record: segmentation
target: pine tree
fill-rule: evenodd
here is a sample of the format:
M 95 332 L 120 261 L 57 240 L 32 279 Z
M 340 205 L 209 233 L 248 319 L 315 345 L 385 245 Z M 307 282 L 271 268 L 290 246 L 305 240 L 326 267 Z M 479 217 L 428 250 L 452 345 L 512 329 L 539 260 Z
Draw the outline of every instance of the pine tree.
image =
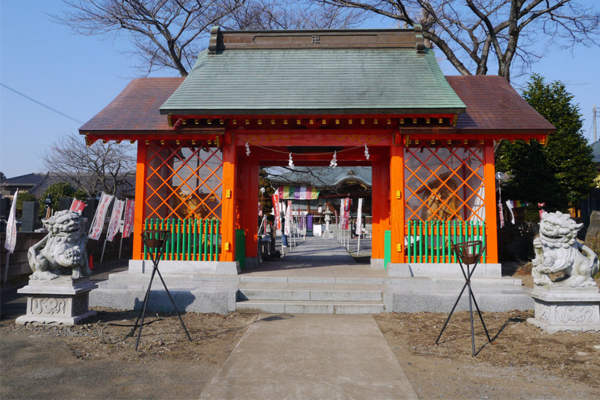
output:
M 596 174 L 592 161 L 592 149 L 587 144 L 582 132 L 582 117 L 577 105 L 572 104 L 573 95 L 567 92 L 564 84 L 558 80 L 547 85 L 540 75 L 534 74 L 523 94 L 524 99 L 540 114 L 556 127 L 556 133 L 551 135 L 545 147 L 534 141 L 529 144 L 522 142 L 511 143 L 505 140 L 497 153 L 497 170 L 509 173 L 512 177 L 503 187 L 505 197 L 530 202 L 532 211 L 537 211 L 537 203 L 545 203 L 544 209 L 549 211 L 566 210 L 569 206 L 578 207 L 579 203 L 587 197 L 594 184 Z M 533 217 L 536 212 L 530 213 Z

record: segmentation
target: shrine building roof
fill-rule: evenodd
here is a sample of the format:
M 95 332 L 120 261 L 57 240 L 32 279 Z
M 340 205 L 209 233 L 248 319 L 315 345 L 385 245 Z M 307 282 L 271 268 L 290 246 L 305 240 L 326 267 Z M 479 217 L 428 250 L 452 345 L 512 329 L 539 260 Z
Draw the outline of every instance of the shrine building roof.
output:
M 213 28 L 208 49 L 200 53 L 196 62 L 186 79 L 160 108 L 160 114 L 189 115 L 272 115 L 391 114 L 462 113 L 466 106 L 445 79 L 433 52 L 424 46 L 421 28 L 411 29 L 377 30 L 229 31 Z

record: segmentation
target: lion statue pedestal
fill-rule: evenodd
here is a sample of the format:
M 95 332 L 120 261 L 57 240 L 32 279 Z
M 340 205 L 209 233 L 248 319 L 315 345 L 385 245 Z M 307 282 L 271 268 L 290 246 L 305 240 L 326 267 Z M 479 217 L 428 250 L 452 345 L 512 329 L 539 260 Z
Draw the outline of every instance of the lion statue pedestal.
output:
M 577 233 L 581 228 L 583 224 L 578 224 L 566 214 L 556 213 L 542 213 L 539 236 L 533 241 L 536 257 L 532 262 L 534 266 L 532 273 L 534 280 L 534 288 L 531 293 L 535 303 L 535 318 L 531 318 L 527 321 L 549 333 L 568 331 L 600 332 L 600 294 L 596 283 L 593 278 L 598 272 L 599 265 L 597 256 L 591 249 L 577 241 Z M 559 280 L 551 281 L 549 274 L 563 272 L 565 276 Z
M 78 213 L 71 211 L 59 211 L 52 217 L 43 221 L 44 225 L 49 232 L 47 236 L 29 249 L 28 255 L 30 266 L 33 272 L 28 285 L 18 290 L 18 293 L 28 294 L 27 309 L 27 314 L 16 319 L 16 323 L 22 325 L 30 323 L 37 324 L 73 325 L 86 318 L 95 315 L 95 311 L 89 311 L 89 292 L 98 286 L 82 275 L 90 275 L 86 249 L 87 237 L 84 232 L 82 216 Z M 67 269 L 71 270 L 71 275 L 61 275 L 61 269 Z

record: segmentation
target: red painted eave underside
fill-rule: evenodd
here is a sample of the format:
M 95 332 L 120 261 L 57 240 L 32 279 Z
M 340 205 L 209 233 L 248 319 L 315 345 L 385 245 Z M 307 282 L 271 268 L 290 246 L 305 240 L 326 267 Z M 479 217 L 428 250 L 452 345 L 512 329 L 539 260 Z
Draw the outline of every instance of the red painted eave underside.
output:
M 535 138 L 553 133 L 556 129 L 532 108 L 510 85 L 505 79 L 497 76 L 448 76 L 446 79 L 467 107 L 466 113 L 459 114 L 456 128 L 440 128 L 430 127 L 416 128 L 400 127 L 401 134 L 434 136 L 444 138 L 448 135 L 484 135 L 489 138 L 500 139 Z M 80 133 L 97 139 L 110 140 L 139 140 L 143 138 L 150 139 L 160 137 L 177 136 L 184 132 L 174 131 L 168 124 L 167 117 L 159 113 L 159 108 L 181 84 L 184 78 L 141 78 L 132 81 L 109 105 L 80 128 Z M 348 115 L 344 118 L 361 118 L 361 116 Z M 402 116 L 389 116 L 397 119 Z

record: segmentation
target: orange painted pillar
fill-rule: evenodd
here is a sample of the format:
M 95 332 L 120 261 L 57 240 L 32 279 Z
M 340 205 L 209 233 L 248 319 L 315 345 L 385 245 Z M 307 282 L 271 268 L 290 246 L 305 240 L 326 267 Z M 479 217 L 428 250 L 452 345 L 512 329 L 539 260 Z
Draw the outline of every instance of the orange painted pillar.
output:
M 146 179 L 147 161 L 148 145 L 141 141 L 138 141 L 136 173 L 135 196 L 135 201 L 133 239 L 133 247 L 132 258 L 135 260 L 141 260 L 143 253 L 142 239 L 141 235 L 144 228 L 146 191 Z
M 372 165 L 372 259 L 379 259 L 383 261 L 385 256 L 384 241 L 384 237 L 385 231 L 389 229 L 389 153 L 383 150 L 380 154 L 372 155 L 373 160 Z
M 390 202 L 390 211 L 391 249 L 391 263 L 404 263 L 404 226 L 405 222 L 404 196 L 404 147 L 400 144 L 396 145 L 392 142 L 390 158 L 390 192 L 389 196 Z
M 484 179 L 485 201 L 485 219 L 487 239 L 486 263 L 498 263 L 498 248 L 497 225 L 496 200 L 496 187 L 495 172 L 494 149 L 494 144 L 493 140 L 486 140 L 484 146 Z
M 226 132 L 224 136 L 223 150 L 223 179 L 222 204 L 222 218 L 221 233 L 222 237 L 220 261 L 235 261 L 235 236 L 236 214 L 236 205 L 235 201 L 236 191 L 236 147 L 234 143 L 232 132 Z

